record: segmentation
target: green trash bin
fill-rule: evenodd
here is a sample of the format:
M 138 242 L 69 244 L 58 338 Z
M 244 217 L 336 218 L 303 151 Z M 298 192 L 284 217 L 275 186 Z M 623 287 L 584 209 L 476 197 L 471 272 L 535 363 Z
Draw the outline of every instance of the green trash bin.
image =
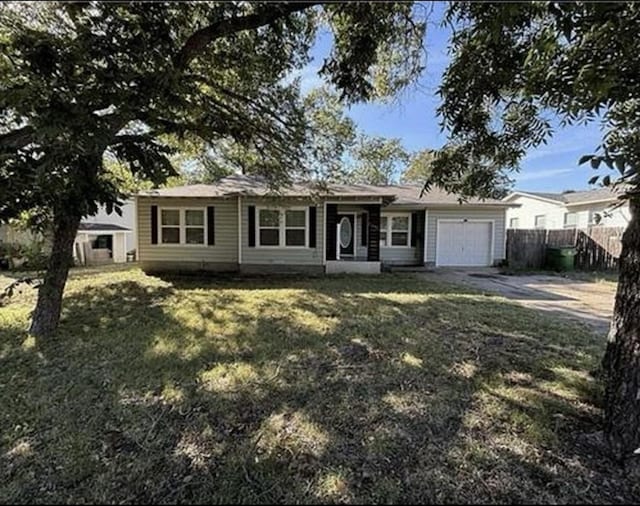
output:
M 576 251 L 575 246 L 561 246 L 557 247 L 546 247 L 546 266 L 551 269 L 557 271 L 570 271 L 574 270 L 574 266 Z

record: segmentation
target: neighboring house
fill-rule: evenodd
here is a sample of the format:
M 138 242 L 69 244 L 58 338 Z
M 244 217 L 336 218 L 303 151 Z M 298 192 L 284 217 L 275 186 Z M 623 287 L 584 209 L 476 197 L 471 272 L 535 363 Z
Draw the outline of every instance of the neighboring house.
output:
M 135 200 L 131 199 L 123 203 L 121 216 L 114 212 L 108 215 L 102 206 L 95 215 L 87 217 L 81 222 L 74 244 L 73 254 L 76 262 L 80 264 L 120 263 L 127 261 L 127 253 L 135 248 L 136 227 L 135 216 Z M 28 231 L 22 231 L 8 225 L 0 225 L 0 243 L 7 243 L 30 244 L 36 240 L 36 236 Z
M 125 248 L 127 252 L 135 249 L 135 233 L 136 229 L 135 212 L 135 199 L 132 198 L 123 202 L 121 207 L 122 215 L 118 215 L 115 210 L 109 215 L 102 205 L 96 214 L 83 219 L 83 223 L 97 223 L 115 225 L 130 230 L 132 233 L 126 235 L 126 239 Z
M 507 228 L 520 229 L 532 229 L 536 228 L 545 229 L 582 228 L 595 225 L 626 227 L 630 218 L 628 203 L 616 206 L 620 194 L 607 188 L 593 190 L 581 191 L 572 191 L 560 193 L 544 193 L 515 191 L 503 199 L 505 203 L 519 204 L 519 207 L 510 207 L 507 212 Z
M 378 273 L 383 265 L 480 266 L 497 264 L 505 258 L 505 212 L 512 204 L 496 200 L 473 200 L 460 205 L 457 196 L 434 190 L 422 195 L 420 186 L 331 185 L 323 190 L 307 184 L 296 184 L 274 196 L 259 179 L 238 175 L 225 178 L 213 185 L 195 185 L 140 192 L 137 197 L 138 258 L 145 270 L 177 270 L 198 269 L 222 271 L 264 272 L 275 271 L 356 272 Z
M 127 261 L 127 253 L 135 248 L 136 227 L 135 216 L 135 200 L 131 199 L 121 205 L 122 216 L 114 211 L 109 215 L 102 206 L 95 215 L 87 217 L 81 222 L 74 244 L 74 257 L 77 263 L 85 265 L 107 263 L 123 263 Z

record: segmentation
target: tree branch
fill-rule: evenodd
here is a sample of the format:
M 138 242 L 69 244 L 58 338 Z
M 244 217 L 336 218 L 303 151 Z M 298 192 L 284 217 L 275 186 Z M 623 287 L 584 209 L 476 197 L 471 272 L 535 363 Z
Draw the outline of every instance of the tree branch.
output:
M 174 59 L 174 66 L 181 70 L 187 67 L 190 62 L 194 58 L 212 42 L 222 37 L 235 33 L 260 27 L 271 23 L 290 14 L 304 10 L 321 2 L 293 2 L 274 4 L 260 11 L 240 17 L 218 21 L 195 32 L 189 37 Z
M 202 76 L 194 74 L 189 74 L 187 77 L 197 80 L 231 98 L 249 105 L 252 109 L 269 116 L 280 123 L 287 128 L 291 128 L 292 126 L 289 122 L 273 112 L 273 110 L 260 103 L 253 99 L 229 89 Z
M 0 147 L 5 148 L 11 148 L 18 149 L 23 147 L 32 142 L 32 136 L 35 132 L 35 129 L 31 126 L 28 125 L 1 135 L 0 136 Z

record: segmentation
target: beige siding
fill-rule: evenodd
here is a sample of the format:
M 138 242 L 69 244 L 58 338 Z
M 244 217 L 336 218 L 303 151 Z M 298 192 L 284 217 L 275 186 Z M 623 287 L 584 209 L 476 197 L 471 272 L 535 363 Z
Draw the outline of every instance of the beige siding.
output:
M 383 263 L 388 264 L 416 264 L 420 259 L 418 259 L 418 248 L 412 247 L 381 247 L 380 252 L 380 258 Z
M 242 264 L 270 265 L 283 264 L 295 266 L 300 265 L 323 265 L 323 249 L 324 239 L 323 235 L 324 207 L 322 203 L 315 203 L 308 199 L 280 199 L 276 202 L 263 200 L 248 199 L 242 198 Z M 251 204 L 257 208 L 268 207 L 280 208 L 316 206 L 316 248 L 269 247 L 258 247 L 258 234 L 256 230 L 256 247 L 248 247 L 248 208 Z M 256 224 L 258 220 L 258 215 L 256 211 Z
M 420 256 L 421 249 L 414 247 L 387 247 L 380 247 L 380 260 L 385 264 L 409 265 L 423 262 Z M 422 212 L 422 209 L 410 209 L 406 207 L 396 206 L 392 205 L 381 209 L 382 216 L 389 213 L 396 213 L 412 215 L 415 212 Z M 412 221 L 409 236 L 411 236 L 411 230 L 416 224 Z M 417 226 L 422 226 L 419 222 Z
M 184 264 L 231 263 L 237 263 L 237 248 L 238 244 L 237 233 L 237 199 L 181 198 L 156 198 L 138 197 L 138 258 L 142 263 L 167 262 Z M 205 208 L 209 206 L 215 206 L 215 245 L 179 245 L 151 244 L 151 205 L 156 205 L 160 208 L 165 207 Z
M 427 250 L 427 262 L 434 263 L 436 259 L 437 219 L 485 219 L 494 221 L 494 261 L 498 261 L 505 258 L 505 209 L 490 209 L 474 208 L 470 206 L 448 209 L 428 209 Z

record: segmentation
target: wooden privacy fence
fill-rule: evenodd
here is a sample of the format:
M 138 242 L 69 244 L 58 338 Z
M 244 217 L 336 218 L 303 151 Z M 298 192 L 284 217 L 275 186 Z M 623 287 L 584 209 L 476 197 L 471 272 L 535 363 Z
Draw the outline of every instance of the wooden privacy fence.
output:
M 507 260 L 510 267 L 517 269 L 536 269 L 543 268 L 545 263 L 545 255 L 547 246 L 574 246 L 576 250 L 575 265 L 578 270 L 613 270 L 617 269 L 618 258 L 621 251 L 621 240 L 624 229 L 623 227 L 608 227 L 595 226 L 582 229 L 547 230 L 537 229 L 507 229 Z

